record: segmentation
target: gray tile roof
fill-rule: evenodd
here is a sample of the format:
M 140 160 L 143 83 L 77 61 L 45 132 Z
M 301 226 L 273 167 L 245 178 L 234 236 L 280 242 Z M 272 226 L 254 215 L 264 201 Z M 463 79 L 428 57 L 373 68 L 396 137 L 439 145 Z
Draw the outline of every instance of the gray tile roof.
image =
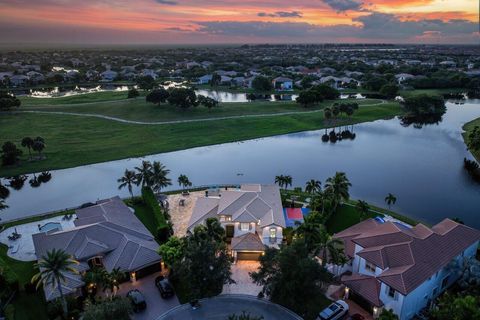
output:
M 363 248 L 356 254 L 384 270 L 377 278 L 401 293 L 405 295 L 411 292 L 467 248 L 480 240 L 480 231 L 455 222 L 449 219 L 444 220 L 430 229 L 423 225 L 418 225 L 413 228 L 409 229 L 392 222 L 381 224 L 371 219 L 343 231 L 334 236 L 344 240 L 348 253 L 356 243 Z
M 99 201 L 96 205 L 76 211 L 77 219 L 73 229 L 51 233 L 40 233 L 32 236 L 37 257 L 40 258 L 52 249 L 61 249 L 70 254 L 81 263 L 77 270 L 84 271 L 88 269 L 87 261 L 91 258 L 97 256 L 103 257 L 103 263 L 106 270 L 110 272 L 115 268 L 119 268 L 125 272 L 137 270 L 160 261 L 160 257 L 157 252 L 158 245 L 151 234 L 123 202 L 118 196 L 110 199 Z M 68 293 L 83 285 L 80 276 L 71 274 L 67 277 L 72 280 L 65 284 Z M 55 297 L 56 292 L 50 292 L 46 289 L 46 298 Z
M 231 246 L 232 250 L 239 251 L 263 251 L 265 250 L 265 246 L 257 234 L 250 233 L 246 233 L 246 234 L 236 237 L 232 238 L 231 242 Z
M 247 184 L 241 186 L 240 190 L 222 190 L 219 197 L 200 198 L 196 201 L 192 216 L 189 223 L 189 229 L 200 223 L 207 218 L 221 215 L 232 216 L 232 221 L 237 222 L 260 222 L 261 227 L 272 225 L 276 225 L 282 227 L 286 226 L 284 217 L 279 188 L 274 185 Z

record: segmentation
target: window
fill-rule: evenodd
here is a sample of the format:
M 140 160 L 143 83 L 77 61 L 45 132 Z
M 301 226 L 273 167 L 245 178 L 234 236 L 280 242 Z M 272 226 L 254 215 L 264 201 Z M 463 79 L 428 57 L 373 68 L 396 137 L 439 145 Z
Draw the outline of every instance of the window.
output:
M 367 261 L 366 260 L 365 269 L 371 272 L 375 273 L 376 267 L 375 265 Z
M 240 229 L 243 231 L 248 231 L 250 228 L 250 224 L 248 223 L 241 223 L 240 225 Z
M 395 300 L 399 299 L 398 298 L 398 294 L 392 287 L 388 286 L 386 286 L 386 292 L 387 296 L 393 298 Z
M 276 228 L 270 228 L 270 238 L 276 238 L 276 234 L 277 230 Z
M 230 216 L 225 216 L 225 221 L 231 221 L 232 219 L 232 217 Z

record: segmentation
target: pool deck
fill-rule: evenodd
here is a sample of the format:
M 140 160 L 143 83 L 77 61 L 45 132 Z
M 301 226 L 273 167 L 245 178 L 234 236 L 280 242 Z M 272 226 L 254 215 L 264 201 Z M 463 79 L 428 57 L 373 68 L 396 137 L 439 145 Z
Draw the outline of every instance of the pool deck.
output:
M 63 216 L 55 217 L 33 222 L 15 226 L 6 229 L 0 233 L 0 242 L 8 246 L 9 248 L 6 255 L 14 259 L 22 261 L 36 261 L 37 257 L 35 254 L 34 246 L 32 236 L 34 234 L 40 233 L 38 225 L 42 226 L 48 223 L 60 223 L 62 227 L 62 230 L 66 230 L 74 228 L 74 221 L 77 215 L 73 215 L 70 220 L 63 220 Z M 19 239 L 12 241 L 7 238 L 15 231 L 22 235 Z

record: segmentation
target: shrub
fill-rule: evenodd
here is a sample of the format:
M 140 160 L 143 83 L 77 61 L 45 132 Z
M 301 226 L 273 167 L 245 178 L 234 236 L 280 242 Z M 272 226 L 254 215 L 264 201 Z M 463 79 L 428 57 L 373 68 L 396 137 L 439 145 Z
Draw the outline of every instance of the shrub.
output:
M 170 228 L 166 220 L 164 213 L 160 207 L 155 195 L 150 187 L 142 187 L 142 197 L 146 205 L 151 211 L 154 215 L 157 222 L 157 232 L 156 236 L 158 241 L 165 242 L 168 238 L 170 234 Z

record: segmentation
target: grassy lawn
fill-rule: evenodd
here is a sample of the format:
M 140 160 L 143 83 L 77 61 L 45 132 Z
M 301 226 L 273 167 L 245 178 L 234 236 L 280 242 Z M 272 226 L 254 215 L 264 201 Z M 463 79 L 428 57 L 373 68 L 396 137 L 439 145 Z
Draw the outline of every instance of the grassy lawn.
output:
M 463 136 L 465 143 L 468 143 L 468 136 L 471 131 L 476 127 L 474 126 L 479 126 L 480 128 L 480 118 L 479 118 L 467 123 L 463 126 L 463 130 L 465 131 L 463 134 Z M 480 162 L 480 150 L 470 150 L 478 162 Z
M 24 292 L 20 292 L 16 298 L 13 304 L 15 308 L 15 320 L 48 320 L 47 311 L 47 304 L 44 298 L 42 289 L 34 294 L 28 294 Z
M 342 205 L 335 214 L 333 214 L 326 224 L 326 227 L 329 233 L 332 234 L 337 233 L 348 228 L 349 227 L 362 221 L 359 214 L 355 208 L 347 205 Z M 378 215 L 374 213 L 370 212 L 367 218 L 372 218 Z
M 8 248 L 4 244 L 0 244 L 0 267 L 6 266 L 19 282 L 20 291 L 12 303 L 15 308 L 15 320 L 41 320 L 48 319 L 46 312 L 46 303 L 43 296 L 43 291 L 41 290 L 33 294 L 27 294 L 23 289 L 25 284 L 30 283 L 32 277 L 37 272 L 34 268 L 34 262 L 24 262 L 13 259 L 7 256 L 7 252 Z
M 157 231 L 158 224 L 156 219 L 153 213 L 149 207 L 144 203 L 139 201 L 133 201 L 129 199 L 124 201 L 127 205 L 135 210 L 135 214 L 137 217 L 145 226 L 150 232 L 153 235 L 155 235 Z
M 299 112 L 317 110 L 321 109 L 332 104 L 332 101 L 326 101 L 307 109 L 302 107 L 295 102 L 278 102 L 260 101 L 241 103 L 223 103 L 218 107 L 210 110 L 202 106 L 195 107 L 188 110 L 182 110 L 167 104 L 158 105 L 146 102 L 143 96 L 135 99 L 125 99 L 109 101 L 103 101 L 80 103 L 69 102 L 61 103 L 56 103 L 57 99 L 37 99 L 32 103 L 26 103 L 22 105 L 21 110 L 49 111 L 83 113 L 103 115 L 129 120 L 149 122 L 213 118 L 245 115 L 272 114 L 286 112 Z M 355 101 L 362 105 L 379 103 L 381 100 L 371 99 L 359 100 L 349 99 L 346 102 L 351 102 Z M 53 104 L 43 103 L 44 100 L 55 100 Z M 40 104 L 35 101 L 39 100 Z
M 36 162 L 23 162 L 20 166 L 0 167 L 0 176 L 8 176 L 17 174 L 64 168 L 106 161 L 146 155 L 222 143 L 231 142 L 309 130 L 321 129 L 325 126 L 322 112 L 270 117 L 227 119 L 222 120 L 162 125 L 141 125 L 121 123 L 102 119 L 77 117 L 65 115 L 19 114 L 2 115 L 0 119 L 0 145 L 9 140 L 19 145 L 24 136 L 41 136 L 46 140 L 47 146 L 44 153 L 48 159 Z M 336 122 L 343 125 L 371 121 L 401 115 L 403 111 L 398 103 L 385 103 L 380 105 L 362 107 L 350 118 L 342 117 Z M 25 151 L 22 159 L 26 160 L 28 152 Z
M 439 95 L 447 94 L 452 93 L 461 93 L 467 91 L 463 88 L 447 88 L 443 89 L 425 89 L 405 90 L 400 90 L 399 95 L 406 97 L 418 95 L 420 94 Z
M 23 286 L 31 281 L 31 279 L 36 272 L 34 269 L 34 262 L 25 262 L 16 260 L 11 258 L 7 256 L 8 247 L 4 244 L 0 244 L 0 266 L 4 265 L 8 267 L 18 280 L 21 288 L 23 288 Z
M 126 100 L 128 92 L 126 91 L 105 91 L 99 92 L 82 94 L 53 98 L 39 98 L 24 96 L 20 96 L 19 98 L 22 104 L 22 110 L 24 106 L 36 106 L 53 105 L 76 104 L 99 102 L 111 101 L 118 100 Z M 139 91 L 140 95 L 145 95 L 146 93 L 142 91 Z

